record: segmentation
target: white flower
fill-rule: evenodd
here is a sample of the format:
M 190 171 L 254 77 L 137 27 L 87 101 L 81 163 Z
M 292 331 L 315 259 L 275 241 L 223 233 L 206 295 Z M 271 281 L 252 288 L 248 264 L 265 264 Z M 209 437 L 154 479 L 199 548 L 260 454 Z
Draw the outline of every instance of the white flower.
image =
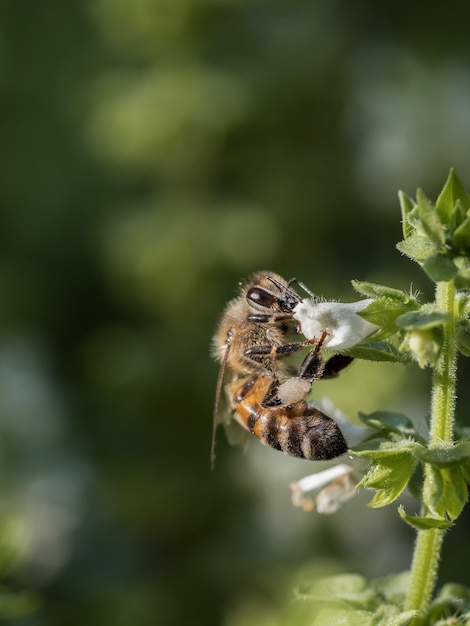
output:
M 377 326 L 365 320 L 357 314 L 369 305 L 374 300 L 366 299 L 351 303 L 321 301 L 311 298 L 302 300 L 294 309 L 294 318 L 299 322 L 302 333 L 308 339 L 319 337 L 325 330 L 328 334 L 323 343 L 324 347 L 337 350 L 344 350 L 360 343 L 377 329 Z
M 346 464 L 339 464 L 317 473 L 305 477 L 296 482 L 291 483 L 290 487 L 292 491 L 292 502 L 294 506 L 300 507 L 307 511 L 312 511 L 315 507 L 319 513 L 326 514 L 330 514 L 336 512 L 341 506 L 346 501 L 353 497 L 357 492 L 357 486 L 358 480 L 353 474 L 353 466 Z M 306 492 L 316 491 L 318 492 L 314 498 L 306 496 Z

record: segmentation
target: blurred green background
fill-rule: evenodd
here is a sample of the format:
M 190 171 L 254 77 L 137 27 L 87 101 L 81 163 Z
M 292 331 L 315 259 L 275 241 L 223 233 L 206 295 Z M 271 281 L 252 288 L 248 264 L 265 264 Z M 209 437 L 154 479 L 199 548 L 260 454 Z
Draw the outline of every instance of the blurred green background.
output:
M 326 0 L 2 0 L 0 7 L 0 303 L 0 569 L 5 590 L 32 590 L 40 599 L 40 610 L 11 622 L 27 626 L 155 626 L 257 626 L 273 623 L 299 575 L 353 570 L 373 577 L 408 568 L 414 534 L 399 521 L 395 509 L 367 510 L 368 493 L 360 495 L 332 518 L 291 508 L 289 483 L 319 468 L 318 464 L 290 459 L 253 441 L 246 456 L 219 434 L 216 470 L 211 473 L 209 458 L 213 399 L 218 367 L 208 356 L 211 337 L 225 302 L 236 294 L 238 282 L 254 270 L 267 269 L 299 278 L 324 297 L 354 300 L 351 278 L 422 290 L 424 299 L 432 297 L 431 285 L 393 248 L 401 236 L 397 190 L 413 194 L 420 185 L 434 198 L 453 166 L 466 186 L 470 186 L 470 5 L 402 2 L 355 3 Z M 327 397 L 350 415 L 381 408 L 406 412 L 426 429 L 428 373 L 395 366 L 357 363 L 337 381 L 319 383 L 314 397 Z M 468 514 L 448 536 L 441 578 L 469 584 Z M 0 594 L 0 616 L 10 621 L 17 608 Z M 459 412 L 463 421 L 470 403 L 462 396 Z M 468 368 L 460 376 L 463 390 Z

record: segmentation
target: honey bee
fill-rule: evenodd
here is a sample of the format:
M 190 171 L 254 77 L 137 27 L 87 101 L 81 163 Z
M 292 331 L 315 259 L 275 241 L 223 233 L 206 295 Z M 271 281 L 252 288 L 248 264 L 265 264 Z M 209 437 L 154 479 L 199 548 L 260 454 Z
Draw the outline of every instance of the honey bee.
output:
M 335 355 L 325 363 L 320 350 L 327 332 L 318 339 L 293 341 L 290 335 L 298 330 L 293 315 L 293 310 L 302 299 L 291 287 L 294 280 L 287 282 L 278 275 L 267 272 L 259 272 L 252 275 L 242 287 L 240 295 L 227 305 L 213 340 L 213 354 L 221 363 L 216 392 L 211 458 L 213 464 L 215 457 L 215 435 L 219 411 L 219 402 L 226 372 L 231 372 L 232 378 L 225 388 L 233 417 L 245 430 L 252 433 L 264 444 L 293 456 L 313 460 L 325 460 L 339 456 L 347 450 L 347 445 L 337 423 L 305 400 L 311 389 L 313 382 L 321 378 L 332 378 L 351 362 L 351 357 Z M 304 348 L 310 348 L 298 371 L 291 371 L 284 358 Z M 314 296 L 303 284 L 299 283 L 309 294 Z

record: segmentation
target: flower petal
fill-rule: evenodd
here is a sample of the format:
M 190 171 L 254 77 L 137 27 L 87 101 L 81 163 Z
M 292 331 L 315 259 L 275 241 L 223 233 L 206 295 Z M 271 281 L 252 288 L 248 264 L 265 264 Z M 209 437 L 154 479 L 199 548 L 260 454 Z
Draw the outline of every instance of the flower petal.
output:
M 321 302 L 314 299 L 304 299 L 294 308 L 294 317 L 300 324 L 301 330 L 307 339 L 312 339 L 319 336 L 326 330 L 328 334 L 324 341 L 324 347 L 337 350 L 344 350 L 358 344 L 375 331 L 378 327 L 360 317 L 357 313 L 367 307 L 374 300 L 366 299 L 351 303 L 329 302 L 325 301 Z

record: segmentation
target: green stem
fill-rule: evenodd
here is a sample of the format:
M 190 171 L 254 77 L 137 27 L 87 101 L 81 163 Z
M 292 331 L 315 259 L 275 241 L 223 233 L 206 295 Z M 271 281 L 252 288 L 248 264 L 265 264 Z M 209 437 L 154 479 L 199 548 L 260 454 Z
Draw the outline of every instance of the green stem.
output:
M 455 288 L 452 282 L 441 282 L 437 284 L 436 295 L 436 303 L 439 310 L 448 313 L 449 319 L 444 326 L 444 340 L 441 352 L 434 371 L 431 409 L 430 438 L 429 446 L 432 447 L 447 442 L 452 442 L 455 409 L 456 387 L 456 361 L 457 357 L 456 336 L 456 312 Z M 422 616 L 425 612 L 429 604 L 437 581 L 438 567 L 443 539 L 444 531 L 437 529 L 419 530 L 417 537 L 412 564 L 410 586 L 404 610 L 416 610 L 419 616 L 412 622 L 412 626 L 418 626 L 422 621 Z M 423 493 L 428 493 L 431 489 L 430 483 L 433 479 L 430 471 L 425 471 Z M 425 505 L 423 514 L 429 513 Z
M 441 352 L 434 371 L 433 380 L 433 389 L 431 411 L 430 436 L 430 447 L 443 442 L 452 442 L 455 410 L 456 392 L 456 365 L 457 355 L 456 332 L 456 307 L 455 288 L 452 282 L 447 283 L 441 282 L 437 284 L 436 295 L 436 302 L 438 309 L 449 314 L 449 319 L 444 326 L 444 340 Z

